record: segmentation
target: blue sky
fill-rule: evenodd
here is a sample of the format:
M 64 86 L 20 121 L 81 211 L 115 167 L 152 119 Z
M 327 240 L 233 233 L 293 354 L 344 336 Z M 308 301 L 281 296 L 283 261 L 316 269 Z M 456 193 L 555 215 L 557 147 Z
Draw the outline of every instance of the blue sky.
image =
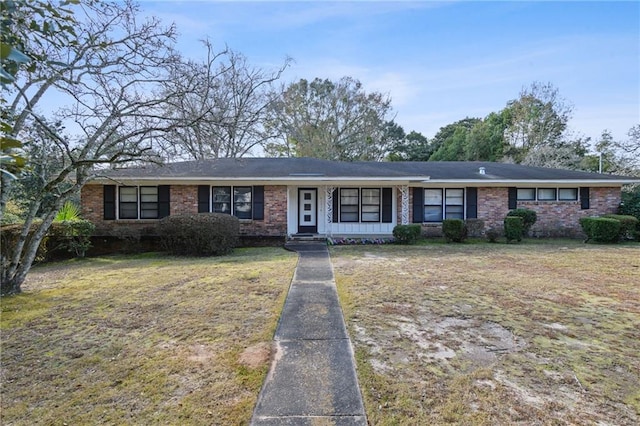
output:
M 248 57 L 251 63 L 267 69 L 277 68 L 288 56 L 295 61 L 284 75 L 284 81 L 319 78 L 337 79 L 347 75 L 359 79 L 367 90 L 386 93 L 391 97 L 397 121 L 407 131 L 416 130 L 430 138 L 443 126 L 468 116 L 481 117 L 503 108 L 509 100 L 517 98 L 521 89 L 535 81 L 551 82 L 575 108 L 570 127 L 576 134 L 597 138 L 604 129 L 610 130 L 615 138 L 624 139 L 629 128 L 640 123 L 640 2 L 452 2 L 408 1 L 390 2 L 368 1 L 342 2 L 255 2 L 169 1 L 142 1 L 142 14 L 159 16 L 166 23 L 175 22 L 179 33 L 179 48 L 185 56 L 203 59 L 205 52 L 198 40 L 208 38 L 221 49 L 226 45 Z

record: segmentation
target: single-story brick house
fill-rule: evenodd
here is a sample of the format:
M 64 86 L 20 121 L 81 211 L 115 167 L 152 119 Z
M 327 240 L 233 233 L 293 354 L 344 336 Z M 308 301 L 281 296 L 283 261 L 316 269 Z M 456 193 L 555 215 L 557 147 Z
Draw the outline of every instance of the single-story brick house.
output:
M 615 212 L 620 202 L 622 185 L 640 181 L 629 177 L 489 162 L 343 162 L 306 158 L 242 158 L 192 161 L 106 171 L 103 176 L 88 183 L 81 193 L 83 216 L 95 223 L 100 231 L 149 226 L 167 215 L 207 212 L 220 212 L 236 215 L 241 221 L 241 234 L 248 236 L 273 237 L 289 237 L 296 234 L 317 234 L 321 236 L 389 236 L 397 224 L 419 223 L 427 233 L 439 232 L 444 218 L 461 218 L 473 223 L 474 232 L 502 226 L 503 219 L 509 210 L 519 207 L 535 210 L 539 216 L 532 233 L 542 236 L 580 235 L 579 218 Z

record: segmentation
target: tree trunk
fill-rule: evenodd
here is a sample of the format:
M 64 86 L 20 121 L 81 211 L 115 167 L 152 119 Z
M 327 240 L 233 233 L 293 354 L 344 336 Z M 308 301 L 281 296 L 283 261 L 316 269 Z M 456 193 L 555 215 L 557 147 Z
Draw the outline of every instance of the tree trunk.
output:
M 21 293 L 21 286 L 22 282 L 18 282 L 17 280 L 7 279 L 3 279 L 0 285 L 0 296 L 5 296 L 17 294 Z

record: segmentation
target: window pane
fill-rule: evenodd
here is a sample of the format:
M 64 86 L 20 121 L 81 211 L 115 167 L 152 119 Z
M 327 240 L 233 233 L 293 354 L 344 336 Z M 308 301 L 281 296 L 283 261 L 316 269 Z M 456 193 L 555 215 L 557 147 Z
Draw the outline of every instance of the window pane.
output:
M 249 187 L 238 187 L 234 188 L 234 202 L 238 203 L 239 202 L 245 202 L 243 203 L 251 202 L 251 188 Z
M 538 191 L 538 200 L 543 201 L 555 201 L 556 199 L 556 192 L 555 188 L 539 188 Z
M 578 198 L 578 189 L 576 188 L 560 188 L 558 194 L 558 198 L 559 200 L 568 201 L 576 201 Z
M 219 213 L 231 214 L 231 187 L 212 187 L 212 212 Z
M 458 205 L 462 206 L 464 203 L 464 190 L 462 189 L 447 189 L 446 192 L 446 204 L 449 205 Z
M 442 205 L 442 190 L 440 189 L 425 189 L 424 198 L 424 204 L 427 205 Z
M 440 206 L 425 206 L 424 209 L 424 221 L 427 222 L 441 222 L 442 220 L 442 207 Z
M 141 196 L 142 195 L 156 195 L 157 197 L 158 192 L 158 188 L 154 186 L 155 187 L 140 187 Z
M 358 222 L 358 213 L 347 213 L 343 211 L 342 211 L 340 215 L 340 221 L 343 222 Z
M 358 222 L 358 214 L 359 214 L 357 205 L 342 205 L 340 211 L 340 222 Z
M 362 205 L 362 222 L 380 222 L 380 210 L 379 205 Z
M 380 220 L 380 216 L 379 212 L 374 212 L 368 213 L 363 211 L 362 216 L 362 221 L 365 222 L 379 222 Z
M 231 213 L 230 204 L 231 203 L 224 203 L 214 202 L 213 205 L 213 212 L 218 213 L 222 213 L 229 214 Z
M 535 188 L 518 188 L 517 191 L 517 200 L 535 200 Z
M 137 203 L 137 188 L 135 187 L 120 187 L 120 202 L 132 202 Z
M 158 217 L 158 210 L 157 205 L 154 205 L 154 207 L 150 209 L 145 209 L 144 204 L 140 210 L 140 219 L 157 219 Z
M 119 219 L 138 219 L 138 187 L 119 187 Z
M 138 218 L 137 211 L 137 203 L 121 203 L 119 207 L 119 218 L 122 219 L 136 219 Z
M 448 205 L 446 207 L 446 212 L 445 217 L 448 219 L 464 219 L 464 210 L 463 206 L 453 205 L 452 206 Z
M 374 205 L 372 204 L 378 205 L 380 202 L 380 189 L 368 189 L 364 188 L 366 189 L 362 189 L 362 203 L 363 205 L 367 204 Z
M 231 200 L 231 196 L 230 187 L 213 187 L 212 190 L 212 198 L 214 203 L 217 202 L 225 202 L 229 203 Z
M 233 190 L 234 205 L 233 214 L 240 219 L 252 219 L 251 192 L 251 187 L 234 187 Z
M 359 200 L 358 199 L 358 189 L 341 189 L 340 192 L 340 203 L 343 205 L 358 205 Z
M 252 218 L 251 209 L 251 204 L 249 203 L 236 203 L 235 206 L 235 216 L 239 218 L 240 219 L 250 219 Z

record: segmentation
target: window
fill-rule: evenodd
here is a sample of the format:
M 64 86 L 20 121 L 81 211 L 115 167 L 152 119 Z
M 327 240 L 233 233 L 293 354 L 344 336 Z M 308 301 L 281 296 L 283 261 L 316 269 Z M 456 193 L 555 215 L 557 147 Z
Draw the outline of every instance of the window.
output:
M 119 215 L 119 219 L 157 219 L 161 217 L 160 212 L 160 188 L 164 188 L 166 213 L 164 215 L 168 215 L 168 187 L 148 186 L 140 187 L 119 187 Z
M 558 200 L 563 201 L 577 201 L 578 199 L 578 188 L 560 188 L 558 191 Z
M 140 187 L 140 219 L 158 219 L 158 187 Z
M 538 188 L 538 201 L 555 201 L 556 199 L 556 189 L 554 188 Z
M 253 220 L 264 220 L 264 186 L 220 186 L 198 185 L 198 212 L 211 212 L 229 214 L 233 215 L 240 219 Z
M 424 215 L 422 219 L 425 222 L 441 222 L 445 219 L 465 219 L 465 190 L 461 188 L 439 189 L 424 189 Z
M 359 188 L 344 188 L 340 190 L 340 222 L 358 222 L 359 218 Z
M 424 196 L 424 222 L 441 222 L 443 218 L 442 203 L 443 200 L 442 189 L 425 189 Z
M 231 214 L 231 187 L 212 187 L 212 212 L 221 213 Z
M 233 214 L 240 219 L 252 219 L 252 187 L 233 187 L 233 199 L 234 203 L 233 208 L 234 212 Z
M 119 219 L 138 219 L 138 187 L 119 187 Z
M 446 195 L 445 200 L 445 218 L 450 219 L 464 219 L 464 189 L 446 189 L 445 191 Z
M 534 188 L 518 188 L 517 191 L 517 200 L 522 201 L 535 201 L 536 197 L 536 189 Z
M 380 222 L 380 213 L 381 191 L 379 188 L 363 188 L 362 191 L 361 201 L 362 207 L 362 222 Z
M 517 188 L 517 201 L 577 201 L 579 192 L 578 188 Z

